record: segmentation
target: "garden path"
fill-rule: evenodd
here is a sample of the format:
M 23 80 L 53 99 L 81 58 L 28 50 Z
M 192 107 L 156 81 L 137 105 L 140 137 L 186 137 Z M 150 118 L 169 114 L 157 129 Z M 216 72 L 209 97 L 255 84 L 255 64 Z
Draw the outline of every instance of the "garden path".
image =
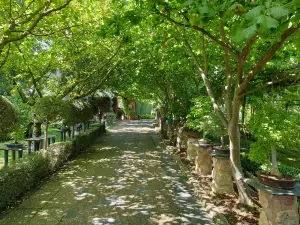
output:
M 0 221 L 2 225 L 17 224 L 35 225 L 48 224 L 70 224 L 74 225 L 85 224 L 122 224 L 126 225 L 163 224 L 211 224 L 211 220 L 202 208 L 200 203 L 189 188 L 186 178 L 171 156 L 163 150 L 159 137 L 150 126 L 153 121 L 147 120 L 139 121 L 123 121 L 113 126 L 109 132 L 100 137 L 89 151 L 83 153 L 61 170 L 37 191 Z

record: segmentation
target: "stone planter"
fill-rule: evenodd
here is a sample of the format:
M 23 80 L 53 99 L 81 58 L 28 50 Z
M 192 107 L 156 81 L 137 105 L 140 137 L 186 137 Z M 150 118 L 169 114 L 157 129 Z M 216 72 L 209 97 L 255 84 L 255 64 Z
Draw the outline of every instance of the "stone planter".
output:
M 261 213 L 260 214 L 259 225 L 299 225 L 299 218 L 297 202 L 297 197 L 295 196 L 283 195 L 278 195 L 270 194 L 266 192 L 262 191 L 259 191 L 259 201 L 262 207 Z
M 297 182 L 294 188 L 289 190 L 276 188 L 265 185 L 255 179 L 246 178 L 244 181 L 259 191 L 259 202 L 262 207 L 260 214 L 259 225 L 299 225 L 299 215 L 297 201 L 297 196 L 300 196 L 300 184 Z
M 265 174 L 258 174 L 257 177 L 260 182 L 266 185 L 273 187 L 285 189 L 293 189 L 295 187 L 297 180 L 295 179 L 281 179 L 274 176 L 272 176 Z
M 197 154 L 195 162 L 196 166 L 196 171 L 198 171 L 203 175 L 211 175 L 212 173 L 212 158 L 209 152 L 209 150 L 215 145 L 209 140 L 201 139 L 198 144 L 198 147 Z
M 177 135 L 177 139 L 176 141 L 178 150 L 186 150 L 187 148 L 187 143 L 188 139 L 187 132 L 184 130 L 187 128 L 183 127 L 180 127 L 178 130 Z
M 188 138 L 187 145 L 187 156 L 188 160 L 192 161 L 190 162 L 195 162 L 195 161 L 199 147 L 197 144 L 198 144 L 198 139 L 194 138 Z
M 232 194 L 234 193 L 232 177 L 232 172 L 231 163 L 229 155 L 225 154 L 228 150 L 222 150 L 219 148 L 215 148 L 211 151 L 211 155 L 213 158 L 213 164 L 212 179 L 213 177 L 212 186 L 212 191 L 213 193 L 226 194 Z M 220 151 L 225 151 L 223 152 L 218 152 Z

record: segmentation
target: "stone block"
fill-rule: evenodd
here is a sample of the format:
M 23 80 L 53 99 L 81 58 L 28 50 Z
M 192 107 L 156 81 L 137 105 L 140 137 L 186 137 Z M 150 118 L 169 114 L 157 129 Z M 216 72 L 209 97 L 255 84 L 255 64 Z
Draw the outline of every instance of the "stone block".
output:
M 296 196 L 286 195 L 274 195 L 267 193 L 263 191 L 259 191 L 259 201 L 262 206 L 262 210 L 260 216 L 259 225 L 299 225 L 299 216 L 298 211 L 297 198 Z
M 178 129 L 177 136 L 177 145 L 178 149 L 186 149 L 187 147 L 187 143 L 188 139 L 187 132 L 183 130 L 185 129 L 182 127 Z
M 195 143 L 198 143 L 198 139 L 194 138 L 188 138 L 187 145 L 187 155 L 188 159 L 192 162 L 196 162 L 195 161 L 197 155 L 197 152 L 199 148 Z
M 224 157 L 214 157 L 213 160 L 213 164 L 214 168 L 212 174 L 213 179 L 212 186 L 212 191 L 215 193 L 219 193 L 230 194 L 234 193 L 232 178 L 232 172 L 230 158 Z
M 210 175 L 212 172 L 212 158 L 210 154 L 208 152 L 208 148 L 203 147 L 199 147 L 198 151 L 197 149 L 197 154 L 195 162 L 196 166 L 196 170 L 200 172 L 203 175 Z

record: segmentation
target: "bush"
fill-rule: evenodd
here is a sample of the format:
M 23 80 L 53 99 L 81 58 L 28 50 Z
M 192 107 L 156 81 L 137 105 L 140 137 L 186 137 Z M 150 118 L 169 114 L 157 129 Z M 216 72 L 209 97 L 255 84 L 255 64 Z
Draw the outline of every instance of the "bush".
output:
M 41 182 L 42 179 L 51 173 L 50 165 L 48 159 L 41 154 L 33 154 L 25 157 L 20 161 L 14 164 L 12 164 L 0 170 L 0 208 L 3 208 L 12 203 L 16 198 L 22 194 L 26 193 L 31 188 L 37 184 Z
M 106 124 L 109 126 L 113 124 L 115 121 L 116 123 L 116 117 L 115 113 L 111 112 L 108 112 L 106 115 Z
M 44 156 L 46 158 L 49 160 L 49 164 L 51 171 L 55 171 L 64 164 L 64 163 L 71 155 L 73 150 L 71 149 L 73 148 L 72 143 L 68 142 L 63 142 L 65 143 L 60 142 L 62 143 L 57 143 L 50 145 L 48 149 L 46 150 L 42 150 L 41 152 Z
M 105 126 L 103 125 L 98 126 L 100 127 L 90 130 L 89 130 L 86 132 L 78 134 L 74 140 L 72 141 L 73 149 L 72 154 L 70 155 L 74 156 L 78 155 L 81 152 L 87 149 L 98 136 L 105 132 Z
M 155 119 L 155 115 L 151 114 L 141 114 L 140 117 L 140 119 Z
M 7 166 L 0 170 L 0 210 L 11 204 L 19 197 L 38 184 L 46 177 L 61 167 L 66 160 L 89 147 L 95 139 L 105 132 L 105 128 L 104 125 L 100 125 L 99 127 L 79 135 L 73 140 L 73 143 L 68 142 L 51 144 L 47 150 L 48 151 L 43 150 L 39 152 L 28 155 L 21 159 L 21 160 Z
M 19 126 L 20 122 L 20 120 L 17 108 L 6 98 L 0 95 L 0 138 L 6 138 L 9 133 Z

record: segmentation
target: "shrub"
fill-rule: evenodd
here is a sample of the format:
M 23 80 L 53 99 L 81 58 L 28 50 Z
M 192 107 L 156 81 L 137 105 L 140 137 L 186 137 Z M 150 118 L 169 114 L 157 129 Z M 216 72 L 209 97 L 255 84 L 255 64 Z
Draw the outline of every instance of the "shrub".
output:
M 46 177 L 57 170 L 69 158 L 76 155 L 90 146 L 94 140 L 102 134 L 105 129 L 104 125 L 100 125 L 99 127 L 79 135 L 73 140 L 73 143 L 68 142 L 51 144 L 47 150 L 48 151 L 43 150 L 26 156 L 21 160 L 7 166 L 0 170 L 0 209 L 2 209 L 14 202 L 19 197 L 38 184 Z
M 106 124 L 109 126 L 113 124 L 115 121 L 116 123 L 116 117 L 115 113 L 111 112 L 108 112 L 106 115 Z
M 89 130 L 83 133 L 78 134 L 74 140 L 72 142 L 73 147 L 71 156 L 75 156 L 77 155 L 81 152 L 87 149 L 92 143 L 95 139 L 103 133 L 105 133 L 105 127 L 104 125 L 100 125 L 100 126 L 94 129 Z
M 9 100 L 2 96 L 0 96 L 0 138 L 6 138 L 6 136 L 16 128 L 19 126 L 20 120 L 17 108 L 12 104 Z
M 140 117 L 140 119 L 155 119 L 155 115 L 151 114 L 141 114 Z
M 49 160 L 49 164 L 51 171 L 55 171 L 64 164 L 64 163 L 71 155 L 73 150 L 71 149 L 73 148 L 72 143 L 68 142 L 59 143 L 51 144 L 47 150 L 43 150 L 41 151 L 45 158 L 46 158 Z
M 50 167 L 49 160 L 41 154 L 33 154 L 25 157 L 20 161 L 14 164 L 12 164 L 0 170 L 0 208 L 4 208 L 15 200 L 19 196 L 27 192 L 31 188 L 37 184 L 45 177 L 50 174 L 51 170 Z

